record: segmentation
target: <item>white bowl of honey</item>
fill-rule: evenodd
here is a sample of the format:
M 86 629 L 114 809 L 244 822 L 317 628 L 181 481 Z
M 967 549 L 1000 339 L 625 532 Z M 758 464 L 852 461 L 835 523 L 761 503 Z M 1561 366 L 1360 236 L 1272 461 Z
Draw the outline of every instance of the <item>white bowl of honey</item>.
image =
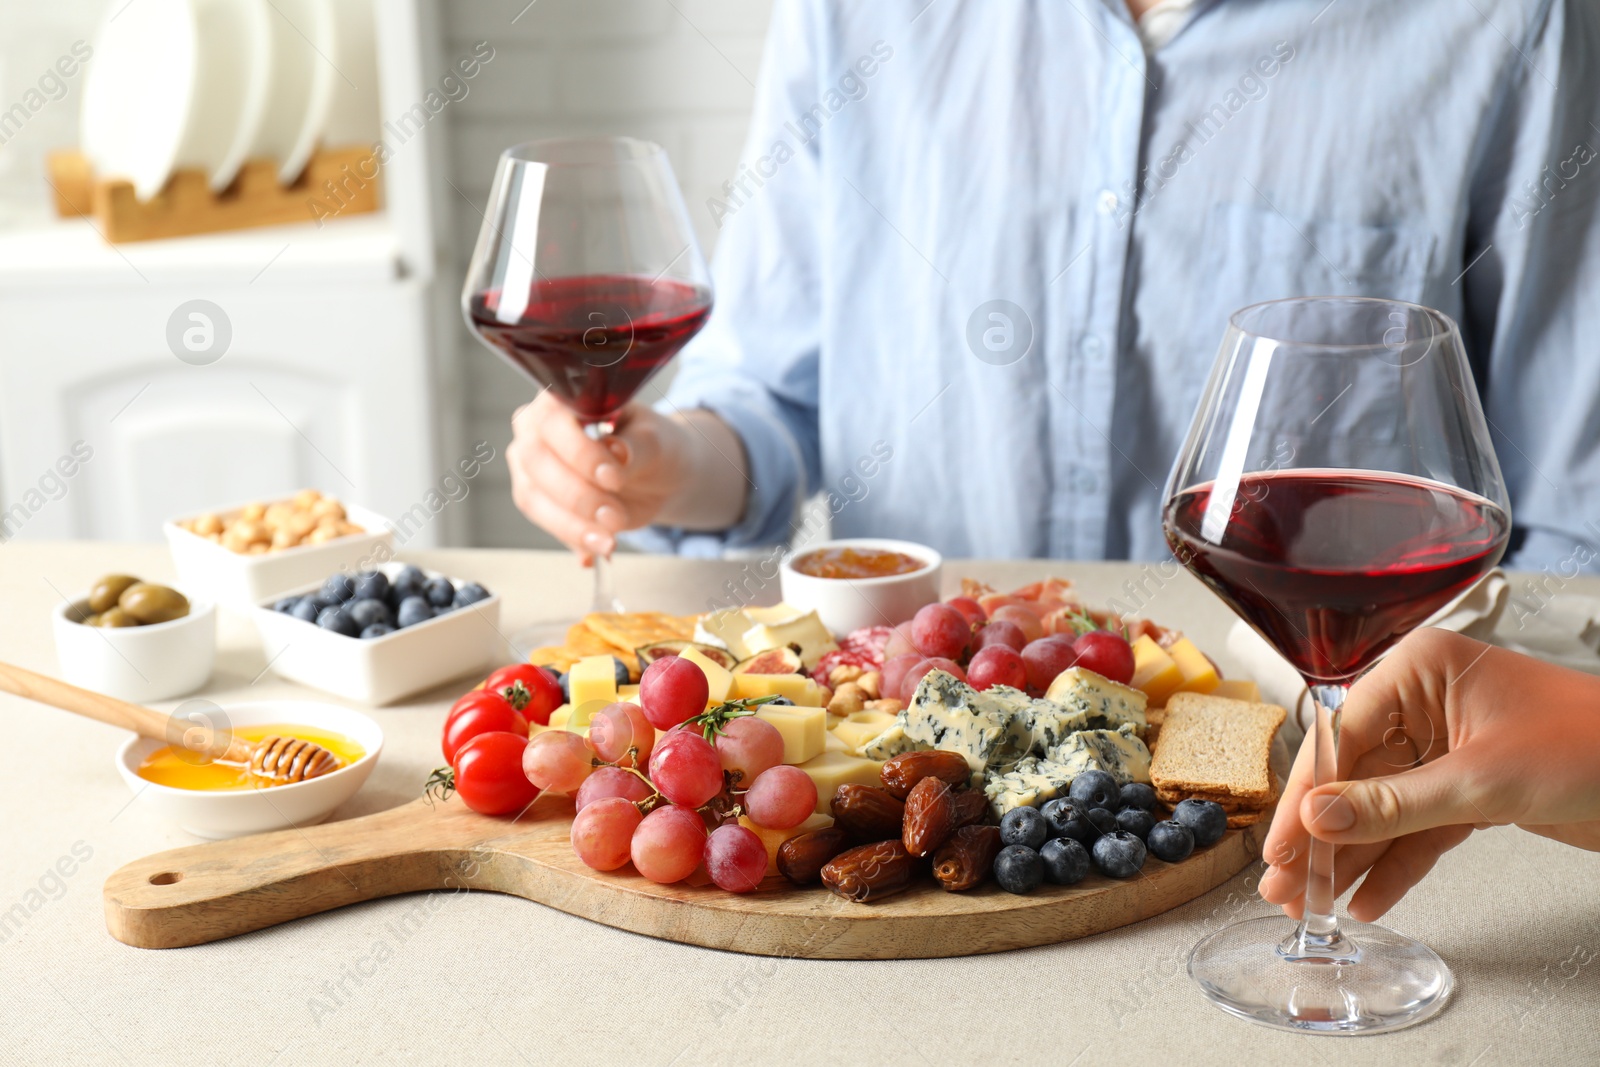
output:
M 866 626 L 888 626 L 908 621 L 920 607 L 939 599 L 943 557 L 931 547 L 912 542 L 870 538 L 835 539 L 801 550 L 785 559 L 780 570 L 782 601 L 802 611 L 815 610 L 828 631 L 841 636 Z
M 166 741 L 133 736 L 118 750 L 117 769 L 140 802 L 199 838 L 220 839 L 321 823 L 360 788 L 375 766 L 383 745 L 383 732 L 373 719 L 355 710 L 314 702 L 281 700 L 235 704 L 225 708 L 206 700 L 189 700 L 173 709 L 171 735 Z M 342 762 L 341 768 L 305 781 L 274 785 L 251 774 L 247 767 L 210 758 L 211 740 L 227 732 L 254 742 L 271 735 L 295 737 L 323 746 Z

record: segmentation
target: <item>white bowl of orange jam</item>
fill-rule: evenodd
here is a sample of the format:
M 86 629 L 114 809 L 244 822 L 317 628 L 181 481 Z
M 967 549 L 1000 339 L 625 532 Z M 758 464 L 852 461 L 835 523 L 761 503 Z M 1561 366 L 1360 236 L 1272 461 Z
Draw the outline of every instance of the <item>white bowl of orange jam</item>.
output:
M 814 609 L 827 629 L 838 637 L 868 626 L 889 626 L 908 621 L 920 607 L 939 599 L 943 557 L 930 547 L 913 542 L 873 538 L 835 539 L 802 549 L 785 559 L 780 569 L 781 600 L 803 612 Z
M 307 826 L 321 822 L 355 794 L 375 767 L 384 739 L 378 723 L 360 712 L 328 704 L 282 700 L 223 705 L 194 698 L 173 708 L 167 740 L 131 737 L 117 753 L 117 769 L 140 803 L 199 838 L 218 839 Z M 228 732 L 254 742 L 272 734 L 302 738 L 329 749 L 343 763 L 339 769 L 303 782 L 269 785 L 249 774 L 242 766 L 213 760 L 202 753 L 211 749 L 210 739 Z

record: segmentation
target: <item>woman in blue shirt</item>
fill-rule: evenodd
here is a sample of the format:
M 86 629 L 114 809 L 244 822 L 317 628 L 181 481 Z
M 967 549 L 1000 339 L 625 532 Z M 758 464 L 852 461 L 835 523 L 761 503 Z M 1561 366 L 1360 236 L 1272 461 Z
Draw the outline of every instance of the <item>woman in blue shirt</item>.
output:
M 836 534 L 907 537 L 960 557 L 1163 558 L 1159 492 L 1231 312 L 1255 301 L 1307 294 L 1372 294 L 1436 306 L 1460 322 L 1511 493 L 1516 525 L 1509 564 L 1538 568 L 1600 544 L 1600 218 L 1600 8 L 1590 0 L 1258 0 L 1081 0 L 1026 2 L 778 0 L 742 164 L 706 209 L 717 222 L 716 309 L 664 398 L 628 409 L 612 452 L 584 438 L 569 413 L 545 396 L 518 413 L 510 459 L 517 502 L 527 516 L 585 555 L 609 552 L 621 530 L 645 547 L 697 554 L 778 544 L 821 524 L 799 505 L 818 491 Z

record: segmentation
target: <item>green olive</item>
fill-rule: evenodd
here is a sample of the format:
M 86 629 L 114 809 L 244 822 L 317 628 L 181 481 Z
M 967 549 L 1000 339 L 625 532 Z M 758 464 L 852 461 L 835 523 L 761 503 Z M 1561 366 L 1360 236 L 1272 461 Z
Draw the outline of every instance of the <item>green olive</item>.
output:
M 140 625 L 139 620 L 122 608 L 115 606 L 98 615 L 93 625 L 112 628 L 133 627 Z
M 189 611 L 189 603 L 182 594 L 168 587 L 144 582 L 139 582 L 127 588 L 121 595 L 118 601 L 119 608 L 142 624 L 162 623 L 186 616 Z
M 102 577 L 91 589 L 89 597 L 89 609 L 95 613 L 104 612 L 117 605 L 122 594 L 130 587 L 140 582 L 138 578 L 120 574 L 113 574 Z
M 89 626 L 97 626 L 101 625 L 100 620 L 101 616 L 97 613 L 81 614 L 73 620 L 81 624 Z

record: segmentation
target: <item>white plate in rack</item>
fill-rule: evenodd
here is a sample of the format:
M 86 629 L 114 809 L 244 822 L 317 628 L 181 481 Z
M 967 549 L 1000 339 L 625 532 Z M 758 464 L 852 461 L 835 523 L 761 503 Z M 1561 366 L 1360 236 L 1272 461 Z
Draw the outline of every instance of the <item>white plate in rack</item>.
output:
M 278 178 L 281 183 L 291 185 L 304 170 L 326 127 L 338 74 L 332 62 L 337 49 L 332 0 L 272 0 L 270 15 L 273 43 L 273 53 L 267 110 L 249 155 L 270 158 L 279 163 Z

